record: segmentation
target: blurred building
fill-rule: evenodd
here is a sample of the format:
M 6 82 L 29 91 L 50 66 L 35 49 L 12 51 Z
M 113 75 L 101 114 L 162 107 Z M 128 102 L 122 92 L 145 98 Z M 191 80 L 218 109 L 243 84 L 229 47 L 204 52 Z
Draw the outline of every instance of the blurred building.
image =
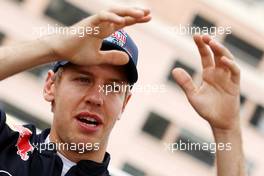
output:
M 3 46 L 39 37 L 35 30 L 48 25 L 70 25 L 85 17 L 93 14 L 116 3 L 143 5 L 152 8 L 153 18 L 152 23 L 126 28 L 139 45 L 140 51 L 139 72 L 140 78 L 135 87 L 135 92 L 125 112 L 113 131 L 108 150 L 112 154 L 111 167 L 113 171 L 118 176 L 124 175 L 124 172 L 137 176 L 172 176 L 179 175 L 194 176 L 198 175 L 209 176 L 215 173 L 214 163 L 215 159 L 214 152 L 210 150 L 200 150 L 168 151 L 168 144 L 177 144 L 181 141 L 187 143 L 209 143 L 214 141 L 209 125 L 192 109 L 183 93 L 173 80 L 170 74 L 172 69 L 177 66 L 185 68 L 198 85 L 201 80 L 201 65 L 199 55 L 192 39 L 191 32 L 186 29 L 191 27 L 219 29 L 220 28 L 231 29 L 231 33 L 214 36 L 231 50 L 236 57 L 242 71 L 241 90 L 241 121 L 243 132 L 244 145 L 247 168 L 250 176 L 264 176 L 264 159 L 260 157 L 263 153 L 264 143 L 264 57 L 264 2 L 260 0 L 225 0 L 221 1 L 203 0 L 165 0 L 161 1 L 155 0 L 114 0 L 110 1 L 72 0 L 2 0 L 0 4 L 0 42 Z M 35 123 L 40 130 L 49 127 L 52 120 L 52 115 L 49 104 L 42 99 L 42 92 L 44 79 L 49 66 L 44 66 L 24 72 L 0 82 L 0 97 L 1 105 L 9 115 L 8 123 Z M 185 27 L 185 31 L 180 31 L 181 26 Z

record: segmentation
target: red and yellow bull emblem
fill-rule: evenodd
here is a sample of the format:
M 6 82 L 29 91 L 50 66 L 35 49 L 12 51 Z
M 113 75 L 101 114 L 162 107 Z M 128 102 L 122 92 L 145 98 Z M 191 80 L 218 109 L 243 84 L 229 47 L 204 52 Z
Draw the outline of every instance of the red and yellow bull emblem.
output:
M 115 41 L 114 42 L 118 45 L 122 47 L 126 44 L 127 40 L 127 35 L 125 31 L 123 30 L 119 30 L 121 31 L 117 31 L 112 34 L 112 38 L 113 37 Z
M 17 149 L 18 149 L 17 153 L 21 158 L 21 159 L 25 161 L 29 159 L 29 153 L 32 152 L 33 152 L 34 148 L 31 144 L 30 142 L 30 138 L 32 134 L 32 131 L 31 131 L 27 128 L 23 126 L 17 125 L 15 125 L 14 128 L 15 131 L 19 132 L 19 136 L 18 140 L 16 144 Z

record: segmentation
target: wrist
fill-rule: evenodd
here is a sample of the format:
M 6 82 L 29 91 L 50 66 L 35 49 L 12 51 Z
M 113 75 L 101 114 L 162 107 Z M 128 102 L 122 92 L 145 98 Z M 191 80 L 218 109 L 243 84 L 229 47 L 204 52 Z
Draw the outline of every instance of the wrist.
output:
M 59 60 L 60 59 L 58 55 L 56 53 L 53 47 L 52 48 L 52 43 L 55 41 L 52 41 L 52 38 L 54 37 L 50 36 L 45 36 L 43 37 L 38 39 L 38 40 L 40 43 L 42 47 L 46 54 L 46 57 L 44 57 L 48 59 L 47 63 L 48 62 L 54 62 Z
M 214 134 L 225 135 L 232 134 L 240 132 L 240 119 L 239 112 L 238 114 L 229 116 L 223 116 L 219 117 L 209 118 L 207 119 L 214 119 L 212 120 L 208 120 L 210 126 Z
M 230 128 L 224 129 L 211 126 L 213 133 L 214 136 L 216 140 L 219 139 L 223 140 L 227 140 L 231 138 L 236 138 L 240 136 L 241 136 L 241 130 L 239 121 L 235 123 L 235 125 Z

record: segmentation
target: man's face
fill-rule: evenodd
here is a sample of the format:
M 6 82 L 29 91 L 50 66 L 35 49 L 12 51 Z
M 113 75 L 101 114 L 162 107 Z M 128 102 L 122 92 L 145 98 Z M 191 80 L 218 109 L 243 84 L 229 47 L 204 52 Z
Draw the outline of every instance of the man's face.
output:
M 131 95 L 124 91 L 114 91 L 110 92 L 106 95 L 102 88 L 107 86 L 116 85 L 124 85 L 126 77 L 121 67 L 108 65 L 86 66 L 69 65 L 64 67 L 60 79 L 52 82 L 53 72 L 50 71 L 45 85 L 44 96 L 46 100 L 52 102 L 53 106 L 52 109 L 54 114 L 53 129 L 61 142 L 72 143 L 100 143 L 100 146 L 106 146 L 109 135 L 117 119 L 119 119 Z

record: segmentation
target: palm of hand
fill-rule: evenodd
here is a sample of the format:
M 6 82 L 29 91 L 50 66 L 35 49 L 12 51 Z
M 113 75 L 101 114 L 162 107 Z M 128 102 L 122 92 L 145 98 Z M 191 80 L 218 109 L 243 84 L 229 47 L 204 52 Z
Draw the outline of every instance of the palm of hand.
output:
M 218 128 L 227 129 L 233 126 L 233 122 L 234 118 L 238 116 L 239 110 L 239 85 L 232 82 L 231 78 L 231 74 L 229 70 L 220 67 L 216 68 L 208 68 L 203 71 L 203 81 L 200 87 L 189 97 L 189 101 L 198 113 L 212 125 Z

